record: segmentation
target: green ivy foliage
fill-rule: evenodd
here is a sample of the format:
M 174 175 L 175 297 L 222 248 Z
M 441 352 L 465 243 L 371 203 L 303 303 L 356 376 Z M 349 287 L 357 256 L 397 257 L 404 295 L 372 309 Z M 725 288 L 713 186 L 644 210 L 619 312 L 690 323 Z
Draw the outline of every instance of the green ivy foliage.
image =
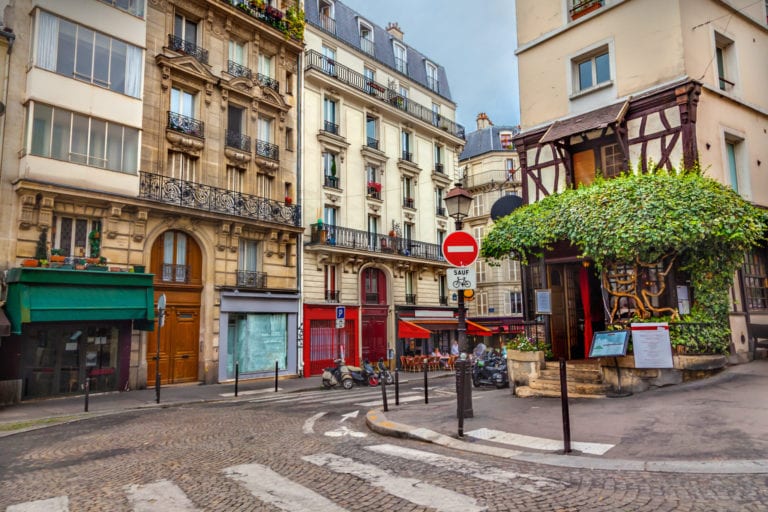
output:
M 677 254 L 678 267 L 690 274 L 695 300 L 692 313 L 706 317 L 720 325 L 727 325 L 728 307 L 727 291 L 735 272 L 742 263 L 745 252 L 765 238 L 768 227 L 768 213 L 750 204 L 729 188 L 702 174 L 699 167 L 682 171 L 658 169 L 645 173 L 633 172 L 611 179 L 597 178 L 593 184 L 551 195 L 533 204 L 524 206 L 497 222 L 482 241 L 481 256 L 492 259 L 502 259 L 511 254 L 523 263 L 540 256 L 557 241 L 568 240 L 580 250 L 582 256 L 595 262 L 599 270 L 610 262 L 656 261 L 665 254 Z

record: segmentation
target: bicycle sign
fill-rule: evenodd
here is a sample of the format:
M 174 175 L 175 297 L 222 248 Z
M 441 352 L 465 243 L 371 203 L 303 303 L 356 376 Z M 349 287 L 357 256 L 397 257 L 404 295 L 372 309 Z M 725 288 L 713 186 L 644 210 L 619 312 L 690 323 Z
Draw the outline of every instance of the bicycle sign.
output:
M 446 269 L 446 274 L 448 289 L 453 290 L 459 290 L 474 289 L 476 284 L 476 272 L 474 267 L 454 267 Z

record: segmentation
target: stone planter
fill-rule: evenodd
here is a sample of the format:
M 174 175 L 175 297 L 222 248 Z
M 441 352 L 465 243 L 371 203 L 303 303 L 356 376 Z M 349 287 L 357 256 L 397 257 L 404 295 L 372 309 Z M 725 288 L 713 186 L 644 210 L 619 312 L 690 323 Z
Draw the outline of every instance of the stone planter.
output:
M 623 357 L 613 358 L 599 358 L 604 381 L 615 389 L 618 389 L 618 381 L 616 367 L 618 363 L 621 380 L 621 390 L 635 393 L 645 391 L 651 388 L 677 384 L 688 381 L 710 377 L 721 371 L 727 364 L 727 356 L 717 355 L 673 355 L 673 368 L 636 368 L 634 356 L 628 355 Z
M 529 351 L 507 350 L 507 363 L 509 378 L 510 382 L 517 386 L 528 386 L 531 377 L 535 378 L 539 376 L 540 370 L 544 367 L 545 355 L 544 351 Z

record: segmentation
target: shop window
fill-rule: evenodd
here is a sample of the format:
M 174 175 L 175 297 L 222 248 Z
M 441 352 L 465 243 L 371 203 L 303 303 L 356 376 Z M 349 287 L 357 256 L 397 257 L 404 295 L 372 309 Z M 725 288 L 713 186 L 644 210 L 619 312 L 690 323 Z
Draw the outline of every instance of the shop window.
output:
M 288 361 L 288 315 L 283 313 L 270 314 L 266 313 L 237 313 L 228 315 L 227 344 L 227 378 L 235 378 L 235 362 L 238 363 L 240 375 L 274 371 L 276 362 L 279 370 L 286 370 Z

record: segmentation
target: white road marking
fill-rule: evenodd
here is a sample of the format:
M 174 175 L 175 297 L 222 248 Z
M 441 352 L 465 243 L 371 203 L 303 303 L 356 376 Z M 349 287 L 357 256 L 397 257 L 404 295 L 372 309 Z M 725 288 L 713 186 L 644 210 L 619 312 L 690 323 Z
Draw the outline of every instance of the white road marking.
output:
M 343 422 L 348 419 L 357 417 L 359 413 L 359 409 L 354 411 L 346 414 L 341 415 L 341 418 L 340 422 Z
M 562 489 L 568 486 L 568 483 L 561 481 L 526 473 L 521 473 L 503 470 L 475 462 L 459 458 L 441 455 L 426 451 L 396 446 L 389 444 L 368 446 L 365 449 L 378 453 L 402 458 L 428 464 L 439 468 L 445 469 L 483 480 L 507 484 L 532 493 L 538 493 L 542 490 L 557 489 Z
M 6 512 L 68 512 L 69 510 L 67 496 L 60 496 L 58 497 L 42 500 L 33 501 L 12 505 L 6 508 Z
M 275 391 L 274 387 L 270 388 L 255 390 L 238 391 L 238 396 L 245 396 L 257 394 L 274 393 Z M 220 393 L 219 396 L 224 397 L 234 397 L 234 392 L 230 392 L 226 393 Z M 282 391 L 284 389 L 278 387 L 278 391 Z
M 362 432 L 356 431 L 345 426 L 342 426 L 337 429 L 325 432 L 325 435 L 329 437 L 345 437 L 345 436 L 358 438 L 367 437 L 367 434 Z
M 284 511 L 297 512 L 304 512 L 308 510 L 317 510 L 331 512 L 345 512 L 345 510 L 323 496 L 282 476 L 265 466 L 256 463 L 234 466 L 223 470 L 223 472 L 240 483 L 257 498 Z
M 355 405 L 366 406 L 364 407 L 380 406 L 384 405 L 382 399 L 366 402 L 356 402 Z M 424 400 L 424 396 L 420 396 L 416 396 L 400 397 L 399 401 L 401 404 L 415 401 Z M 394 403 L 394 398 L 388 398 L 388 403 Z
M 161 510 L 164 512 L 190 512 L 199 510 L 194 505 L 180 488 L 168 480 L 160 480 L 150 484 L 142 485 L 130 485 L 125 487 L 130 504 L 135 512 L 152 512 Z
M 304 422 L 302 429 L 303 434 L 314 434 L 314 425 L 317 419 L 325 415 L 325 412 L 321 412 L 312 416 Z
M 510 445 L 550 451 L 563 450 L 563 441 L 517 434 L 484 428 L 465 433 L 467 435 L 479 439 Z M 602 455 L 615 446 L 612 444 L 607 444 L 584 442 L 571 442 L 571 448 L 586 453 L 596 455 Z
M 348 458 L 326 453 L 301 457 L 304 460 L 339 473 L 349 474 L 366 481 L 371 485 L 384 489 L 388 493 L 420 506 L 427 507 L 443 512 L 480 512 L 488 509 L 479 505 L 474 498 L 443 488 L 429 484 L 417 479 L 399 477 L 375 466 L 360 463 Z

